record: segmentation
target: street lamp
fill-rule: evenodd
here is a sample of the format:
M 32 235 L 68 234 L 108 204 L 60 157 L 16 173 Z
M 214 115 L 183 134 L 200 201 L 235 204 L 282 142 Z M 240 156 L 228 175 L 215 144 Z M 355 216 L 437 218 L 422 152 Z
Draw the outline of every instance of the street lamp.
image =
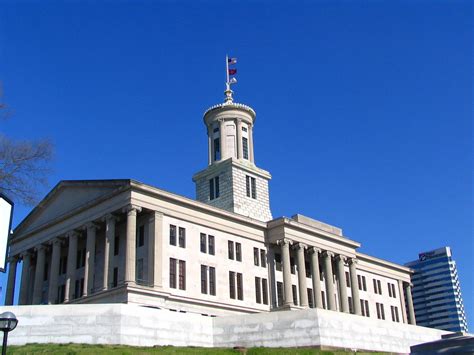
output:
M 18 323 L 18 321 L 15 315 L 11 312 L 5 312 L 0 314 L 0 330 L 4 332 L 2 351 L 2 355 L 6 355 L 7 342 L 8 332 L 9 332 L 15 329 Z

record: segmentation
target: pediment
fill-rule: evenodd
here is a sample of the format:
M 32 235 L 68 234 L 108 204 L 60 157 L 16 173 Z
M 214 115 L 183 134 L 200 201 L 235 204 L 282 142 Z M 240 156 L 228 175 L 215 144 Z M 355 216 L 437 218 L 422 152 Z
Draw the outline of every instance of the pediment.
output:
M 32 211 L 17 227 L 14 232 L 14 236 L 26 234 L 34 230 L 74 211 L 112 194 L 119 189 L 122 189 L 130 184 L 130 180 L 80 180 L 76 181 L 61 181 Z

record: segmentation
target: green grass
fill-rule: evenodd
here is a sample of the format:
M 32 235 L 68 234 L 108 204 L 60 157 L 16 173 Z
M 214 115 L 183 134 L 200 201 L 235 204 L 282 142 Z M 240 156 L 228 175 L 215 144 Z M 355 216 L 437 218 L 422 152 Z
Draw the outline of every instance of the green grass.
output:
M 130 355 L 161 354 L 165 355 L 172 354 L 221 355 L 219 354 L 250 355 L 311 355 L 315 354 L 320 355 L 340 355 L 355 354 L 350 352 L 334 351 L 324 351 L 308 348 L 263 348 L 235 349 L 213 348 L 183 347 L 174 347 L 170 346 L 147 348 L 149 347 L 135 347 L 119 345 L 99 345 L 77 344 L 28 344 L 24 346 L 9 346 L 7 354 L 17 355 L 40 354 L 59 354 L 74 355 L 79 354 L 96 355 L 94 354 L 103 355 L 109 354 L 120 355 Z M 374 355 L 383 353 L 368 353 L 358 352 L 357 355 L 367 354 Z

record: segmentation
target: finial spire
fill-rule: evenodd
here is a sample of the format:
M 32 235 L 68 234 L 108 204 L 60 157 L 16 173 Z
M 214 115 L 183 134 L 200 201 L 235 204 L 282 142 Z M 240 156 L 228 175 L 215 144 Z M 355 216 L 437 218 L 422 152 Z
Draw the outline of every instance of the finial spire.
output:
M 233 98 L 232 96 L 233 92 L 230 87 L 231 87 L 231 85 L 236 83 L 237 81 L 235 77 L 229 77 L 234 75 L 238 72 L 236 68 L 229 68 L 229 65 L 232 65 L 237 63 L 237 58 L 230 57 L 226 54 L 226 88 L 225 92 L 224 92 L 226 96 L 225 99 L 225 103 L 231 103 L 233 102 Z

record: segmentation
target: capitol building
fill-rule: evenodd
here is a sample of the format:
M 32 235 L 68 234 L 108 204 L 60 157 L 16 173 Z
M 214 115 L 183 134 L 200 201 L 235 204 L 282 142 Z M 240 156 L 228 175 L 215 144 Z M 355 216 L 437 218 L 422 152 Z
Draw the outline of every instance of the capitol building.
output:
M 174 315 L 170 322 L 183 317 L 199 316 L 203 319 L 237 319 L 241 315 L 275 314 L 279 317 L 327 317 L 340 320 L 341 324 L 364 324 L 353 328 L 353 332 L 369 329 L 396 329 L 394 337 L 426 332 L 416 326 L 411 290 L 411 268 L 359 252 L 360 243 L 345 236 L 342 229 L 299 214 L 289 217 L 272 217 L 269 192 L 270 173 L 256 166 L 253 137 L 256 114 L 251 107 L 235 102 L 228 84 L 223 103 L 208 108 L 203 117 L 208 139 L 208 165 L 192 177 L 196 187 L 196 200 L 191 199 L 133 180 L 86 180 L 60 181 L 15 229 L 9 244 L 9 269 L 6 304 L 12 306 L 15 288 L 19 288 L 19 305 L 15 312 L 34 307 L 29 316 L 49 307 L 56 310 L 104 309 L 99 305 L 131 305 Z M 15 286 L 17 267 L 20 262 L 22 266 L 21 283 Z M 366 342 L 358 348 L 381 349 Z M 397 348 L 400 341 L 394 338 L 392 350 Z M 308 344 L 317 345 L 311 338 Z
M 61 181 L 16 228 L 10 244 L 10 268 L 6 304 L 12 304 L 17 262 L 23 262 L 20 288 L 19 305 L 74 303 L 132 303 L 182 312 L 192 312 L 215 316 L 317 307 L 386 321 L 415 324 L 410 285 L 411 272 L 409 268 L 358 252 L 359 242 L 346 238 L 341 229 L 302 215 L 273 218 L 270 208 L 269 185 L 270 173 L 256 166 L 253 139 L 253 129 L 257 113 L 250 107 L 233 101 L 232 92 L 228 88 L 224 103 L 209 108 L 204 115 L 208 144 L 208 167 L 192 176 L 196 186 L 196 201 L 132 180 L 91 180 Z

